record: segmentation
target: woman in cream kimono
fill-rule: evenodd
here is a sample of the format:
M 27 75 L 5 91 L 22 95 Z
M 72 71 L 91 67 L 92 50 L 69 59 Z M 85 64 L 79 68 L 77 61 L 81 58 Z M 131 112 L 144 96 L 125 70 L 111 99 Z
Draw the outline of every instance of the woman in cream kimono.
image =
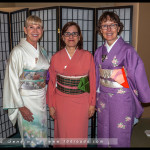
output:
M 6 68 L 4 83 L 3 100 L 3 108 L 8 110 L 9 119 L 10 119 L 14 126 L 17 119 L 19 128 L 24 147 L 47 147 L 47 123 L 46 100 L 46 78 L 47 70 L 49 66 L 49 62 L 46 55 L 46 51 L 41 47 L 39 46 L 38 42 L 41 37 L 43 33 L 43 26 L 42 22 L 40 18 L 36 16 L 29 16 L 26 21 L 24 29 L 25 35 L 26 33 L 26 38 L 21 39 L 20 43 L 12 50 Z

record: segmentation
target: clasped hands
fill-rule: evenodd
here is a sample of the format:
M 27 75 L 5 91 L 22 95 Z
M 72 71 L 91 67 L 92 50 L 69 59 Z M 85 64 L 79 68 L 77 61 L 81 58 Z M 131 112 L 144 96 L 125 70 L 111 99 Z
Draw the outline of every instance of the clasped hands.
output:
M 28 108 L 24 106 L 25 107 L 20 107 L 19 110 L 21 114 L 25 121 L 26 119 L 28 122 L 32 122 L 34 119 L 33 115 L 32 117 L 33 114 Z

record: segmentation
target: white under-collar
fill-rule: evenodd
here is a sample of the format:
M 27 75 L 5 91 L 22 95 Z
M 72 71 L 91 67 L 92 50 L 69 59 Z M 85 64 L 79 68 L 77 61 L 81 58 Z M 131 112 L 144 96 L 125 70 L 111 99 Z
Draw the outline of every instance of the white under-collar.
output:
M 38 57 L 39 55 L 40 47 L 38 41 L 37 44 L 37 49 L 35 49 L 35 47 L 28 42 L 27 43 L 26 38 L 21 38 L 19 45 L 20 44 L 25 50 L 26 48 L 26 52 L 27 51 L 33 56 Z
M 105 44 L 108 54 L 112 48 L 117 41 L 120 37 L 118 34 L 116 41 L 110 46 L 108 45 L 107 40 Z
M 66 48 L 65 46 L 65 49 L 67 53 L 70 60 L 71 60 L 72 57 L 71 57 Z M 76 51 L 77 48 L 76 48 L 73 54 L 74 55 Z

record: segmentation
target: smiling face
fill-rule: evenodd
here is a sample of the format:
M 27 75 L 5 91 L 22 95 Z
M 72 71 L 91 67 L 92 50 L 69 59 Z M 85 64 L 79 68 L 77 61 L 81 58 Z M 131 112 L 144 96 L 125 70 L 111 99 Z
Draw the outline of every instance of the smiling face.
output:
M 108 17 L 106 21 L 104 21 L 101 23 L 101 27 L 100 31 L 102 34 L 105 40 L 107 40 L 107 42 L 110 46 L 111 45 L 116 41 L 118 33 L 120 29 L 120 27 L 118 27 L 118 25 L 113 21 L 111 21 L 109 17 Z M 108 28 L 104 29 L 103 30 L 102 26 L 104 27 L 104 26 Z
M 26 39 L 29 43 L 35 47 L 36 47 L 37 43 L 41 37 L 43 33 L 43 28 L 38 24 L 30 24 L 26 27 L 24 27 L 24 31 L 26 35 Z
M 80 39 L 80 38 L 79 34 L 78 36 L 73 36 L 73 34 L 72 34 L 69 36 L 62 35 L 63 41 L 65 42 L 66 46 L 67 49 L 74 48 L 76 48 L 78 43 Z M 73 32 L 75 33 L 78 32 L 77 27 L 74 25 L 70 26 L 66 31 L 66 32 L 70 33 L 74 33 Z

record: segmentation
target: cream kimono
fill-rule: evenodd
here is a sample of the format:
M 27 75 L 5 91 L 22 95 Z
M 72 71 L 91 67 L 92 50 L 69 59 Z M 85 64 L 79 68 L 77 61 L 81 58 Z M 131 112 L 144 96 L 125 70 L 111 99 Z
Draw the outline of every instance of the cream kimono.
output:
M 29 43 L 23 38 L 20 42 L 12 51 L 6 67 L 5 77 L 4 81 L 3 102 L 3 108 L 8 110 L 9 119 L 10 119 L 14 126 L 18 118 L 18 124 L 21 137 L 24 142 L 24 147 L 30 147 L 47 146 L 47 123 L 46 100 L 46 88 L 45 83 L 47 70 L 49 67 L 49 62 L 46 56 L 46 51 L 41 47 L 37 43 L 37 50 Z M 33 113 L 34 118 L 33 122 L 29 122 L 24 120 L 18 108 L 25 106 Z M 28 144 L 25 144 L 27 140 Z

